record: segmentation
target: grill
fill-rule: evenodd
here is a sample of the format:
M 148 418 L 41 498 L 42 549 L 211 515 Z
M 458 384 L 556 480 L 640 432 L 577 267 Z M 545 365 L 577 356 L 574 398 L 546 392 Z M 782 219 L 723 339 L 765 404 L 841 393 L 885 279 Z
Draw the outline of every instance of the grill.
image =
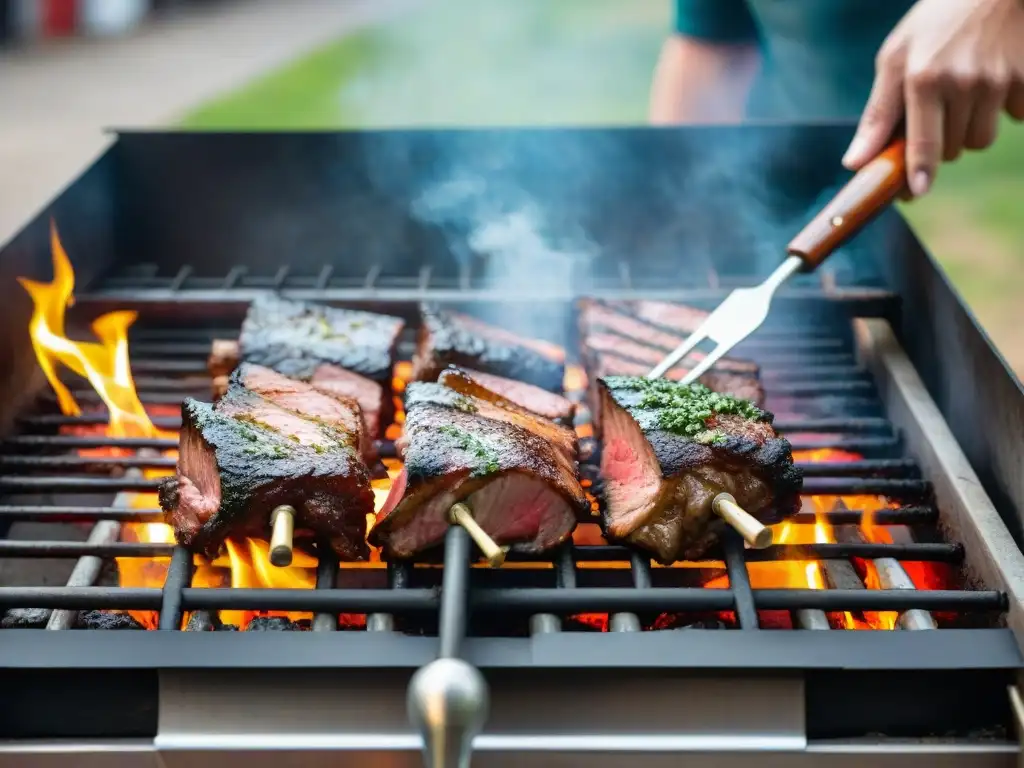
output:
M 133 765 L 213 765 L 228 750 L 268 764 L 421 763 L 419 738 L 405 715 L 410 674 L 441 656 L 483 669 L 492 701 L 473 764 L 512 765 L 535 751 L 550 765 L 678 762 L 680 756 L 715 756 L 724 763 L 853 761 L 869 756 L 896 764 L 1012 765 L 1017 749 L 1009 687 L 1021 667 L 1019 599 L 1024 560 L 1012 537 L 1018 510 L 992 464 L 978 465 L 981 419 L 964 438 L 964 413 L 950 415 L 947 371 L 966 357 L 979 375 L 999 365 L 986 396 L 1019 410 L 1017 386 L 976 330 L 945 337 L 945 358 L 918 337 L 944 331 L 916 317 L 918 296 L 962 310 L 899 220 L 890 215 L 872 226 L 824 276 L 806 276 L 780 295 L 768 324 L 737 353 L 760 364 L 768 403 L 805 472 L 805 503 L 780 544 L 757 551 L 728 536 L 706 562 L 657 567 L 639 553 L 583 536 L 545 558 L 515 557 L 499 571 L 480 567 L 464 530 L 451 528 L 442 551 L 416 564 L 347 565 L 325 556 L 309 563 L 310 589 L 236 589 L 198 584 L 193 556 L 170 543 L 127 540 L 128 524 L 159 522 L 152 471 L 173 469 L 175 439 L 105 437 L 106 411 L 82 379 L 67 379 L 85 414 L 62 416 L 51 394 L 24 384 L 31 359 L 18 338 L 29 314 L 11 287 L 7 435 L 0 447 L 1 606 L 12 629 L 0 630 L 0 676 L 30 695 L 4 714 L 0 764 L 32 765 L 83 749 Z M 763 250 L 832 182 L 816 168 L 835 166 L 846 130 L 778 128 L 721 131 L 432 132 L 254 137 L 127 134 L 4 251 L 4 273 L 48 277 L 48 215 L 54 215 L 82 283 L 75 307 L 83 319 L 123 307 L 140 311 L 129 345 L 135 382 L 158 427 L 173 431 L 183 396 L 210 397 L 206 358 L 214 338 L 234 338 L 248 301 L 261 290 L 415 318 L 418 301 L 436 301 L 576 349 L 573 297 L 665 298 L 708 308 L 772 257 Z M 473 241 L 472 223 L 414 215 L 423 193 L 439 182 L 420 167 L 424 157 L 446 157 L 454 178 L 477 163 L 492 172 L 501 215 L 548 202 L 546 223 L 576 221 L 601 248 L 598 257 L 568 267 L 564 285 L 538 287 L 498 277 L 481 255 L 452 258 Z M 753 154 L 768 157 L 764 175 L 799 166 L 803 181 L 766 200 L 750 180 L 742 224 L 706 244 L 737 200 L 713 165 Z M 302 632 L 214 632 L 224 614 L 303 613 Z M 117 586 L 115 563 L 162 558 L 163 586 Z M 817 561 L 822 588 L 766 586 L 774 569 Z M 683 188 L 668 188 L 649 157 L 659 149 L 690 170 Z M 160 632 L 118 631 L 126 612 L 150 612 Z M 329 241 L 350 242 L 368 233 L 363 254 L 336 257 Z M 652 177 L 643 212 L 629 201 L 642 169 Z M 588 210 L 559 200 L 589 178 Z M 593 159 L 613 157 L 622 171 L 614 181 L 594 172 Z M 692 184 L 707 194 L 694 211 L 677 202 Z M 893 264 L 932 282 L 907 290 Z M 1015 424 L 988 433 L 992 443 L 1011 444 Z M 666 283 L 683 245 L 688 270 Z M 822 157 L 798 159 L 810 135 Z M 660 210 L 672 224 L 643 230 Z M 356 180 L 323 170 L 329 158 Z M 280 257 L 298 242 L 309 256 Z M 605 228 L 609 208 L 626 224 Z M 967 410 L 979 410 L 986 394 L 978 390 Z M 601 479 L 583 462 L 598 498 Z M 647 261 L 621 255 L 643 246 Z M 412 332 L 398 350 L 409 359 Z

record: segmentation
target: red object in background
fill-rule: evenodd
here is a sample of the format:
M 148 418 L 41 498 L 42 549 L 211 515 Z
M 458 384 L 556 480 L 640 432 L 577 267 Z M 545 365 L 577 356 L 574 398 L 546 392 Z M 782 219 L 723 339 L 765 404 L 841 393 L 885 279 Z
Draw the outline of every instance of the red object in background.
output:
M 76 31 L 77 13 L 77 0 L 43 0 L 43 15 L 42 24 L 44 37 L 61 37 L 73 35 Z

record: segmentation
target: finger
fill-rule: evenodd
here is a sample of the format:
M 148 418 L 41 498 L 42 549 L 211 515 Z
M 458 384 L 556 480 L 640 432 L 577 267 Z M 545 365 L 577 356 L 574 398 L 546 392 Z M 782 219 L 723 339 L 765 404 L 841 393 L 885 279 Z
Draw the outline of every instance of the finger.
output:
M 964 148 L 972 150 L 985 149 L 993 144 L 997 136 L 1001 111 L 1007 103 L 1010 88 L 1008 83 L 1004 78 L 995 76 L 985 80 L 978 88 L 964 138 Z
M 925 75 L 908 80 L 905 96 L 907 105 L 906 117 L 907 139 L 907 174 L 910 190 L 916 198 L 928 192 L 935 177 L 943 151 L 944 110 L 941 90 L 933 77 Z
M 1024 121 L 1024 82 L 1018 80 L 1012 84 L 1009 90 L 1005 105 L 1006 112 L 1015 120 L 1020 121 Z
M 962 152 L 967 132 L 975 106 L 972 92 L 964 88 L 955 87 L 948 90 L 944 99 L 944 117 L 942 133 L 942 159 L 946 162 L 956 160 Z
M 903 114 L 904 102 L 903 74 L 902 61 L 890 56 L 883 62 L 879 64 L 871 92 L 854 137 L 842 161 L 843 165 L 852 170 L 858 169 L 881 152 L 887 144 Z

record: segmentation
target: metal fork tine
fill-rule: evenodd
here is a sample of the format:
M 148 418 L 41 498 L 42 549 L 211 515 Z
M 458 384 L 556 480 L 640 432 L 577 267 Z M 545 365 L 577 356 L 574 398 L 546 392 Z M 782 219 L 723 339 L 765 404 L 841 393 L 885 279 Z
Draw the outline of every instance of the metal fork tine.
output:
M 650 379 L 657 379 L 663 376 L 688 354 L 702 341 L 707 337 L 707 327 L 715 315 L 711 314 L 700 327 L 689 336 L 683 344 L 678 347 L 646 376 Z
M 729 345 L 719 343 L 716 348 L 687 374 L 681 381 L 682 384 L 689 384 L 694 382 L 707 371 L 730 349 Z

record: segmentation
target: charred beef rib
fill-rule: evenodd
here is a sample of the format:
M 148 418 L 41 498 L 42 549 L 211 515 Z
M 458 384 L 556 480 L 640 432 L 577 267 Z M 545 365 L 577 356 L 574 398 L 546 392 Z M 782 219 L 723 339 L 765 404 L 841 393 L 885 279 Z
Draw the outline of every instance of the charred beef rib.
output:
M 413 361 L 413 378 L 418 381 L 434 381 L 444 368 L 454 365 L 536 386 L 551 392 L 561 393 L 564 375 L 564 351 L 557 346 L 541 341 L 522 338 L 515 334 L 489 325 L 475 318 L 426 305 L 421 307 L 421 323 L 416 351 Z
M 692 318 L 694 331 L 707 315 L 703 310 L 660 302 L 608 302 L 586 299 L 579 302 L 578 324 L 582 341 L 582 359 L 590 381 L 609 375 L 644 375 L 684 340 L 690 333 L 680 327 L 666 327 L 657 325 L 632 312 L 635 304 L 650 309 L 649 304 L 661 308 L 661 314 L 653 313 L 658 317 L 670 314 L 673 309 L 680 318 Z M 764 391 L 758 378 L 759 368 L 755 362 L 726 357 L 718 361 L 713 370 L 701 377 L 700 382 L 717 392 L 728 394 L 760 404 L 764 402 Z M 682 378 L 688 372 L 681 366 L 670 372 L 671 377 Z M 695 352 L 689 359 L 699 360 L 701 355 Z M 595 411 L 595 422 L 600 415 Z
M 373 513 L 374 501 L 367 470 L 357 451 L 358 436 L 324 420 L 308 420 L 240 386 L 232 386 L 216 407 L 190 399 L 183 401 L 177 476 L 163 480 L 159 490 L 160 505 L 180 544 L 209 557 L 215 557 L 225 537 L 270 537 L 270 512 L 283 503 L 296 509 L 296 530 L 309 529 L 319 541 L 329 545 L 342 560 L 361 560 L 368 555 L 365 534 L 367 515 Z
M 561 425 L 572 426 L 577 405 L 565 397 L 533 385 L 470 369 L 461 369 L 460 374 L 476 382 L 486 389 L 518 407 Z M 448 370 L 458 370 L 450 367 L 442 372 L 439 378 L 444 379 Z
M 390 386 L 398 338 L 404 326 L 404 320 L 389 316 L 283 299 L 271 293 L 253 300 L 246 317 L 238 341 L 214 341 L 208 367 L 215 380 L 226 375 L 242 361 L 264 366 L 291 378 L 308 382 L 325 391 L 354 399 L 359 403 L 368 435 L 379 438 L 394 414 Z
M 712 501 L 719 492 L 730 492 L 744 509 L 767 525 L 776 523 L 798 512 L 803 475 L 794 465 L 789 442 L 777 436 L 772 426 L 773 416 L 746 401 L 713 392 L 704 386 L 633 377 L 607 377 L 598 381 L 603 417 L 601 468 L 605 504 L 603 524 L 607 538 L 628 543 L 650 552 L 660 562 L 668 564 L 678 560 L 699 558 L 713 545 L 725 525 L 712 511 Z
M 241 387 L 257 394 L 282 408 L 314 421 L 319 421 L 338 430 L 345 435 L 350 435 L 368 465 L 374 463 L 378 458 L 375 441 L 367 432 L 357 400 L 317 388 L 312 384 L 293 379 L 263 366 L 242 362 L 229 378 L 229 387 Z
M 407 389 L 404 433 L 401 442 L 405 467 L 394 483 L 369 539 L 390 557 L 406 558 L 442 542 L 448 527 L 448 511 L 455 502 L 466 502 L 480 526 L 499 544 L 509 544 L 529 553 L 547 551 L 568 539 L 576 525 L 577 517 L 589 513 L 589 504 L 577 476 L 575 433 L 513 405 L 461 372 L 444 373 L 441 383 L 412 382 Z M 462 391 L 449 387 L 457 383 Z

